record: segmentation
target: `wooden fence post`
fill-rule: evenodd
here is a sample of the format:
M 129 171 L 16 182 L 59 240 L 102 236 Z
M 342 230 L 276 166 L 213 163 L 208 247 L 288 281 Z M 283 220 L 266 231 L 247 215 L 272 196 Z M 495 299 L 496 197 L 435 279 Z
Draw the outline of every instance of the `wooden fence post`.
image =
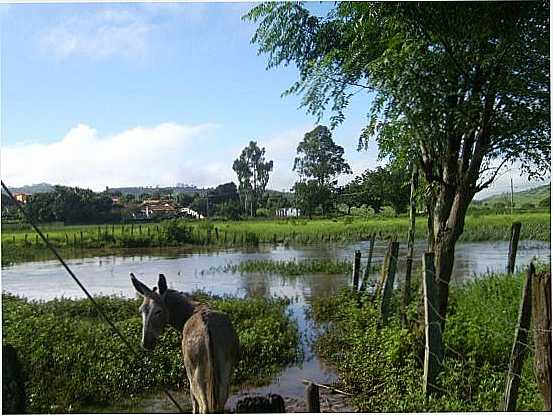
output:
M 415 229 L 416 221 L 416 202 L 415 195 L 418 184 L 418 170 L 417 165 L 413 163 L 411 178 L 410 201 L 410 210 L 409 208 L 410 224 L 408 234 L 406 268 L 400 316 L 402 325 L 405 327 L 407 324 L 406 310 L 409 305 L 411 296 L 411 279 L 414 250 Z
M 319 390 L 318 386 L 310 382 L 306 388 L 306 392 L 307 412 L 312 413 L 320 413 L 320 407 Z
M 520 383 L 520 377 L 527 346 L 528 333 L 531 317 L 531 313 L 532 281 L 535 270 L 533 263 L 531 262 L 528 268 L 523 290 L 522 297 L 519 309 L 518 323 L 515 332 L 515 339 L 512 348 L 502 408 L 503 411 L 515 411 L 518 394 L 518 390 Z
M 442 333 L 440 319 L 438 312 L 438 293 L 435 279 L 434 254 L 428 252 L 422 257 L 423 273 L 422 279 L 423 283 L 424 306 L 425 316 L 425 350 L 424 369 L 423 390 L 426 396 L 437 391 L 435 384 L 438 375 L 441 369 L 443 356 Z
M 515 263 L 520 233 L 521 227 L 521 222 L 516 222 L 512 224 L 511 230 L 511 234 L 509 248 L 507 270 L 507 274 L 513 274 L 515 267 Z
M 541 272 L 534 277 L 532 283 L 532 302 L 534 353 L 534 372 L 536 376 L 536 380 L 544 401 L 544 407 L 545 411 L 552 411 L 552 405 L 551 385 L 552 381 L 552 368 L 551 355 L 552 349 L 551 340 L 551 276 L 550 272 Z
M 358 250 L 355 251 L 352 278 L 352 286 L 355 291 L 359 290 L 358 289 L 359 279 L 360 270 L 361 254 L 362 253 Z
M 366 290 L 366 288 L 370 274 L 370 271 L 373 253 L 376 235 L 377 234 L 372 234 L 370 237 L 369 245 L 368 256 L 367 262 L 360 290 L 362 292 Z
M 386 324 L 390 312 L 389 308 L 391 299 L 397 266 L 397 262 L 399 249 L 399 242 L 393 241 L 390 244 L 388 266 L 383 283 L 382 288 L 381 313 L 383 324 Z

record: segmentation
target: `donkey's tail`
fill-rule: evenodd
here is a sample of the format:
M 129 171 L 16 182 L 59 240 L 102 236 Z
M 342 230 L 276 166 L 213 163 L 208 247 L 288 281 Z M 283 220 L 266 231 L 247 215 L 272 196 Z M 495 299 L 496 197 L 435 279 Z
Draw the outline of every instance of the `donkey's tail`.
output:
M 211 333 L 208 326 L 206 326 L 207 332 L 207 349 L 208 359 L 207 370 L 208 374 L 207 379 L 207 389 L 206 393 L 207 403 L 207 411 L 210 413 L 222 412 L 223 408 L 219 408 L 219 401 L 218 397 L 219 385 L 219 378 L 216 366 L 216 357 L 214 351 L 212 334 Z

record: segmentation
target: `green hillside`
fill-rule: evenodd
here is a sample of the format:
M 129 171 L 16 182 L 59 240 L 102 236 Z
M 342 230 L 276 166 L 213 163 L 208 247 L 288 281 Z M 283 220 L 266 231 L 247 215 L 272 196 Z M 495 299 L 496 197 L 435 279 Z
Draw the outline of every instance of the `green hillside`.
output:
M 522 191 L 516 192 L 513 195 L 514 203 L 517 208 L 525 204 L 530 203 L 537 206 L 540 201 L 546 198 L 550 198 L 551 190 L 551 186 L 550 183 L 545 185 Z M 491 207 L 496 203 L 505 203 L 507 206 L 510 205 L 510 193 L 501 193 L 501 194 L 490 196 L 477 202 L 478 205 L 486 204 Z

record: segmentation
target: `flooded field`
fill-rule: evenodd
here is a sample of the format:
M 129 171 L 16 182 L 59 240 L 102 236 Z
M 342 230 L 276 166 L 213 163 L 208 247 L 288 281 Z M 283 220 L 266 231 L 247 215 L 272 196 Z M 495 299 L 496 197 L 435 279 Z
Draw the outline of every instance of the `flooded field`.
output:
M 311 342 L 317 332 L 312 322 L 307 318 L 306 313 L 312 298 L 332 294 L 350 282 L 350 275 L 307 274 L 294 277 L 263 273 L 229 273 L 222 270 L 225 265 L 239 263 L 246 260 L 267 260 L 352 259 L 354 251 L 358 249 L 363 253 L 363 263 L 368 247 L 367 241 L 334 246 L 316 245 L 296 247 L 266 245 L 253 249 L 237 249 L 203 252 L 186 250 L 166 252 L 159 250 L 127 256 L 107 256 L 68 260 L 69 266 L 93 295 L 113 294 L 132 298 L 135 294 L 129 280 L 129 272 L 133 273 L 147 284 L 155 285 L 159 273 L 165 273 L 170 288 L 185 291 L 203 290 L 217 295 L 283 297 L 291 299 L 289 310 L 298 323 L 302 333 L 303 361 L 286 369 L 267 386 L 241 391 L 240 396 L 246 393 L 277 393 L 286 396 L 288 404 L 297 408 L 304 395 L 303 379 L 308 379 L 321 383 L 332 383 L 335 379 L 334 371 L 322 363 L 312 351 Z M 59 263 L 55 261 L 25 263 L 2 268 L 2 289 L 30 299 L 47 300 L 57 297 L 82 298 L 83 294 L 73 282 Z M 507 263 L 508 242 L 489 242 L 461 243 L 457 245 L 453 282 L 459 284 L 487 271 L 504 272 Z M 533 257 L 549 262 L 551 258 L 549 243 L 537 241 L 520 241 L 517 264 L 524 267 Z M 375 246 L 373 261 L 377 269 L 383 258 L 386 247 L 385 242 L 379 241 Z M 332 411 L 351 410 L 342 400 L 334 401 L 329 396 L 326 403 Z M 400 285 L 403 277 L 406 247 L 403 243 L 400 249 L 398 277 Z M 420 262 L 420 257 L 425 247 L 425 241 L 417 241 L 415 268 Z M 239 396 L 233 396 L 227 406 L 232 407 L 232 402 Z

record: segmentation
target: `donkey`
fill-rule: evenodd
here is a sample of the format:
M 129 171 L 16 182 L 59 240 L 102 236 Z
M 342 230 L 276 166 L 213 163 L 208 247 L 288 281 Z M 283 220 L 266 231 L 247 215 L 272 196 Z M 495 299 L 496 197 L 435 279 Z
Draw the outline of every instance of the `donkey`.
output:
M 134 287 L 144 298 L 139 310 L 143 316 L 142 347 L 147 350 L 153 350 L 157 339 L 168 324 L 182 333 L 182 353 L 187 376 L 190 386 L 193 413 L 222 413 L 229 393 L 230 379 L 233 367 L 237 363 L 239 355 L 239 344 L 237 335 L 228 316 L 224 313 L 212 310 L 207 305 L 198 303 L 185 294 L 168 288 L 164 275 L 160 273 L 156 288 L 150 289 L 131 273 L 131 280 Z

